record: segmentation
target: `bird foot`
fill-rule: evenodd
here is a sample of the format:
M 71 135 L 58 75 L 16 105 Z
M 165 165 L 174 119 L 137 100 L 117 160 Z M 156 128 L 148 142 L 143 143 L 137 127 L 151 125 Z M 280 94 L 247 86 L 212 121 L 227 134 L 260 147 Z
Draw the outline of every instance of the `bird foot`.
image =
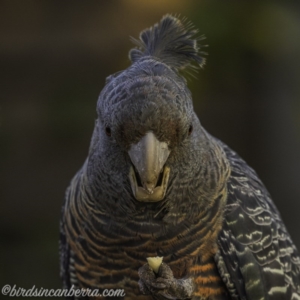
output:
M 140 277 L 139 284 L 140 289 L 143 294 L 151 294 L 154 299 L 159 300 L 170 299 L 174 300 L 189 299 L 191 298 L 194 288 L 193 284 L 192 279 L 178 279 L 174 278 L 173 272 L 167 264 L 162 263 L 159 269 L 157 274 L 155 274 L 148 264 L 143 265 L 138 271 L 139 277 Z

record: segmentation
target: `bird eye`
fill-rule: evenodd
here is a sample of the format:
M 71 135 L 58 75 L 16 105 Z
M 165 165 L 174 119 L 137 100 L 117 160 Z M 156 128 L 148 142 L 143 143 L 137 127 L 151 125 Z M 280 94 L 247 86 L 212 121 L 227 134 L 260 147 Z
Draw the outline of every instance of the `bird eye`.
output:
M 110 127 L 106 127 L 105 130 L 107 136 L 111 136 L 111 131 Z
M 193 130 L 193 126 L 191 125 L 190 124 L 188 131 L 188 135 L 190 135 L 191 134 Z

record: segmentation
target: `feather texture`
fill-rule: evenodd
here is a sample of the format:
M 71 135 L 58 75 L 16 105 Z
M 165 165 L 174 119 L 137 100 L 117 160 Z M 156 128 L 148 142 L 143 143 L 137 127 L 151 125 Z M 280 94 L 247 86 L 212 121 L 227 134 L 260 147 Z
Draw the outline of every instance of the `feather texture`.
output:
M 300 259 L 298 251 L 294 245 L 268 192 L 255 173 L 236 153 L 223 144 L 231 165 L 231 176 L 228 182 L 228 196 L 223 226 L 219 236 L 219 252 L 216 258 L 221 274 L 226 274 L 234 284 L 232 295 L 239 294 L 241 299 L 258 300 L 268 299 L 272 300 L 287 299 L 299 299 L 300 291 Z
M 146 56 L 153 56 L 169 66 L 178 70 L 184 69 L 192 66 L 193 60 L 198 66 L 202 67 L 206 60 L 198 54 L 207 54 L 204 52 L 199 52 L 200 48 L 198 42 L 204 38 L 203 36 L 196 38 L 197 30 L 195 30 L 190 22 L 182 21 L 168 14 L 158 23 L 152 27 L 141 32 L 139 41 L 138 39 L 131 39 L 139 48 L 130 50 L 129 56 L 132 62 L 135 62 Z

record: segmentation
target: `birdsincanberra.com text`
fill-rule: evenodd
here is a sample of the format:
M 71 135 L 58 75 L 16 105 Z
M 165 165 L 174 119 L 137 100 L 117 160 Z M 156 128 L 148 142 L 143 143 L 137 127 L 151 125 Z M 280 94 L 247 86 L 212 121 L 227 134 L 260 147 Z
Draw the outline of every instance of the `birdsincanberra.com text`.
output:
M 1 291 L 2 295 L 12 297 L 123 297 L 126 295 L 123 289 L 106 289 L 101 292 L 97 289 L 77 289 L 73 286 L 69 289 L 50 289 L 38 288 L 35 286 L 29 289 L 22 288 L 15 285 L 12 286 L 8 284 L 3 286 Z

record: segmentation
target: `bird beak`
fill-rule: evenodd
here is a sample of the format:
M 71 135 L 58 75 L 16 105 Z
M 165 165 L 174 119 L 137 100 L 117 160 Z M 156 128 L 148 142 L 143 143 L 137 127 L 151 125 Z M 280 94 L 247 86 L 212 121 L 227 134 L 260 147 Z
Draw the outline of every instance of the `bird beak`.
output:
M 162 200 L 164 197 L 166 192 L 170 169 L 164 165 L 170 153 L 170 151 L 166 142 L 160 142 L 152 132 L 148 132 L 138 143 L 132 145 L 128 153 L 134 166 L 130 167 L 129 177 L 134 196 L 137 200 L 145 202 L 154 202 Z

